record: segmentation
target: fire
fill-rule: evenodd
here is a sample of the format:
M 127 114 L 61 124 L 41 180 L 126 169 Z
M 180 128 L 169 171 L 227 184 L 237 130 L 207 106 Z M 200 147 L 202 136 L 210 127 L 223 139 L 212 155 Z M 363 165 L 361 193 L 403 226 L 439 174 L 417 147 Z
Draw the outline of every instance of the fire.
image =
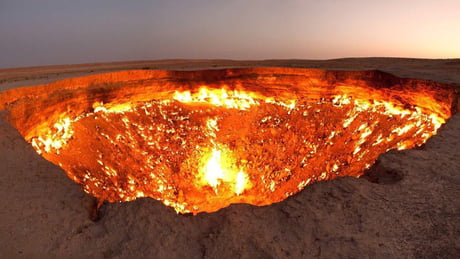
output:
M 246 189 L 250 187 L 250 181 L 247 174 L 240 170 L 236 175 L 235 182 L 235 194 L 239 195 Z
M 73 132 L 71 124 L 74 122 L 70 118 L 64 117 L 57 122 L 53 124 L 53 129 L 47 129 L 46 127 L 41 129 L 41 133 L 38 137 L 31 138 L 30 142 L 35 149 L 40 155 L 43 151 L 49 153 L 54 150 L 59 154 L 59 150 L 65 146 L 67 142 L 72 136 Z
M 229 91 L 224 88 L 220 89 L 210 89 L 205 86 L 201 86 L 197 92 L 193 94 L 189 91 L 182 92 L 176 91 L 173 96 L 173 99 L 185 103 L 206 103 L 215 106 L 220 106 L 231 109 L 247 110 L 252 106 L 258 104 L 254 97 L 258 98 L 256 94 L 237 90 Z
M 232 194 L 240 195 L 244 190 L 250 187 L 250 182 L 247 175 L 243 171 L 242 169 L 236 166 L 237 159 L 229 148 L 221 144 L 216 144 L 216 134 L 219 130 L 217 118 L 208 118 L 206 121 L 206 127 L 207 131 L 206 134 L 209 138 L 209 142 L 212 147 L 210 151 L 205 153 L 200 162 L 203 166 L 199 169 L 202 180 L 199 182 L 203 185 L 211 186 L 216 194 L 220 193 L 218 186 L 222 183 L 228 186 Z M 227 108 L 233 108 L 232 106 Z
M 225 85 L 220 89 L 211 89 L 206 86 L 201 86 L 197 92 L 192 94 L 190 91 L 175 91 L 172 99 L 185 103 L 204 103 L 220 107 L 224 107 L 230 109 L 248 110 L 252 106 L 260 104 L 260 101 L 279 105 L 292 110 L 295 106 L 296 100 L 276 100 L 272 97 L 267 97 L 253 92 L 234 90 L 227 90 Z
M 436 132 L 452 114 L 457 96 L 452 87 L 424 81 L 406 81 L 375 72 L 332 72 L 316 70 L 259 68 L 234 70 L 169 72 L 165 71 L 133 72 L 127 73 L 126 84 L 120 83 L 93 85 L 94 78 L 89 78 L 85 89 L 83 78 L 76 82 L 78 89 L 69 88 L 60 99 L 61 84 L 56 86 L 57 93 L 33 98 L 26 94 L 16 94 L 28 98 L 9 100 L 6 107 L 11 114 L 11 122 L 40 155 L 62 167 L 71 179 L 81 184 L 84 191 L 102 200 L 113 202 L 129 201 L 142 197 L 152 197 L 182 213 L 213 212 L 234 203 L 265 205 L 280 201 L 300 191 L 311 183 L 343 176 L 359 176 L 372 165 L 379 155 L 389 150 L 412 148 L 422 144 Z M 111 76 L 106 80 L 119 80 L 120 76 Z M 50 86 L 43 86 L 44 92 L 50 91 Z
M 132 109 L 132 104 L 128 103 L 119 104 L 111 105 L 110 104 L 106 106 L 101 102 L 97 102 L 93 104 L 94 113 L 102 112 L 105 113 L 121 113 L 129 111 Z
M 231 152 L 229 149 L 222 147 L 218 148 L 214 147 L 211 151 L 203 156 L 203 166 L 200 170 L 202 179 L 201 184 L 211 186 L 217 195 L 219 192 L 219 185 L 221 184 L 228 185 L 232 193 L 239 195 L 246 189 L 250 188 L 250 182 L 246 173 L 241 169 L 237 167 L 235 163 L 237 161 L 232 156 Z
M 206 183 L 213 187 L 216 192 L 217 192 L 217 187 L 220 182 L 218 181 L 224 179 L 224 169 L 222 168 L 221 161 L 221 152 L 220 150 L 212 149 L 210 158 L 207 161 L 204 168 L 203 168 L 205 180 L 206 180 Z

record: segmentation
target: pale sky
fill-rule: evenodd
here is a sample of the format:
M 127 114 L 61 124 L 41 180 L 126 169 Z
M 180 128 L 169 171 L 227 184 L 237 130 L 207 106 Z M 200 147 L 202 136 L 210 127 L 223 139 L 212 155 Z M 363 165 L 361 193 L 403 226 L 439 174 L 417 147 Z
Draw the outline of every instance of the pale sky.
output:
M 59 64 L 180 58 L 267 59 L 325 59 L 347 57 L 377 57 L 460 58 L 460 0 L 283 0 L 137 0 L 0 0 L 0 68 Z

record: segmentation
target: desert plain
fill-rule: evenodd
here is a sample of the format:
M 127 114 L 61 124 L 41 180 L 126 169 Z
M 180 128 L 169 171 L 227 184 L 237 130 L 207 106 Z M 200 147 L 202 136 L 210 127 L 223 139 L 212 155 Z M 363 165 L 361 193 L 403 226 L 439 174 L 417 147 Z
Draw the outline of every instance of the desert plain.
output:
M 1 197 L 0 228 L 0 256 L 4 258 L 147 258 L 386 258 L 455 258 L 460 256 L 460 158 L 460 114 L 453 115 L 422 148 L 399 151 L 393 150 L 381 155 L 376 163 L 365 176 L 360 178 L 346 177 L 310 184 L 302 191 L 279 203 L 261 207 L 244 204 L 235 204 L 214 213 L 201 213 L 196 216 L 179 215 L 172 209 L 153 199 L 145 198 L 123 203 L 106 203 L 96 212 L 95 199 L 83 192 L 80 186 L 68 178 L 62 169 L 41 157 L 34 150 L 7 121 L 5 112 L 0 111 L 0 193 Z M 172 60 L 104 63 L 4 69 L 0 69 L 0 91 L 52 82 L 62 79 L 100 73 L 125 70 L 190 70 L 263 66 L 281 67 L 316 68 L 338 70 L 380 70 L 400 77 L 423 79 L 452 84 L 460 90 L 460 59 L 435 60 L 388 58 L 349 58 L 330 60 L 274 60 L 252 61 L 212 60 Z

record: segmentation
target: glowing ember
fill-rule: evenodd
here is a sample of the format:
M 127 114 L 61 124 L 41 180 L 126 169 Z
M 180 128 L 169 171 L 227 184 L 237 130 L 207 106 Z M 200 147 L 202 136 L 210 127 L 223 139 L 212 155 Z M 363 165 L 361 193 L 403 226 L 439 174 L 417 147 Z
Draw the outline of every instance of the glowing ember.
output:
M 212 212 L 234 203 L 265 205 L 280 201 L 316 181 L 345 176 L 359 176 L 374 163 L 378 155 L 391 149 L 404 149 L 423 144 L 450 116 L 457 99 L 453 87 L 425 81 L 401 79 L 377 72 L 334 72 L 300 69 L 258 68 L 206 71 L 173 72 L 167 71 L 133 71 L 108 74 L 97 83 L 98 75 L 76 80 L 83 87 L 63 89 L 60 82 L 41 87 L 48 90 L 55 89 L 55 93 L 38 95 L 31 99 L 22 98 L 28 90 L 16 90 L 2 94 L 0 98 L 11 115 L 10 120 L 39 153 L 65 170 L 70 178 L 82 185 L 85 191 L 103 200 L 113 201 L 129 201 L 141 197 L 152 197 L 182 213 Z M 62 84 L 71 85 L 72 79 Z

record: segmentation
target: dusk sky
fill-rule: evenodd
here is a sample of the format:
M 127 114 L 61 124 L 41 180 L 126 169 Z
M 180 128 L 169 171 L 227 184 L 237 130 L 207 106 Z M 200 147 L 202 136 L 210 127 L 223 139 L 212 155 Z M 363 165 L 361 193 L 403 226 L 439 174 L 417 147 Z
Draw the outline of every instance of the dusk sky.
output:
M 229 0 L 225 1 L 207 0 L 142 0 L 136 1 L 110 0 L 0 0 L 0 68 L 11 67 L 117 61 L 181 58 L 268 59 L 328 59 L 332 58 L 381 56 L 431 58 L 460 58 L 460 0 L 303 0 Z

